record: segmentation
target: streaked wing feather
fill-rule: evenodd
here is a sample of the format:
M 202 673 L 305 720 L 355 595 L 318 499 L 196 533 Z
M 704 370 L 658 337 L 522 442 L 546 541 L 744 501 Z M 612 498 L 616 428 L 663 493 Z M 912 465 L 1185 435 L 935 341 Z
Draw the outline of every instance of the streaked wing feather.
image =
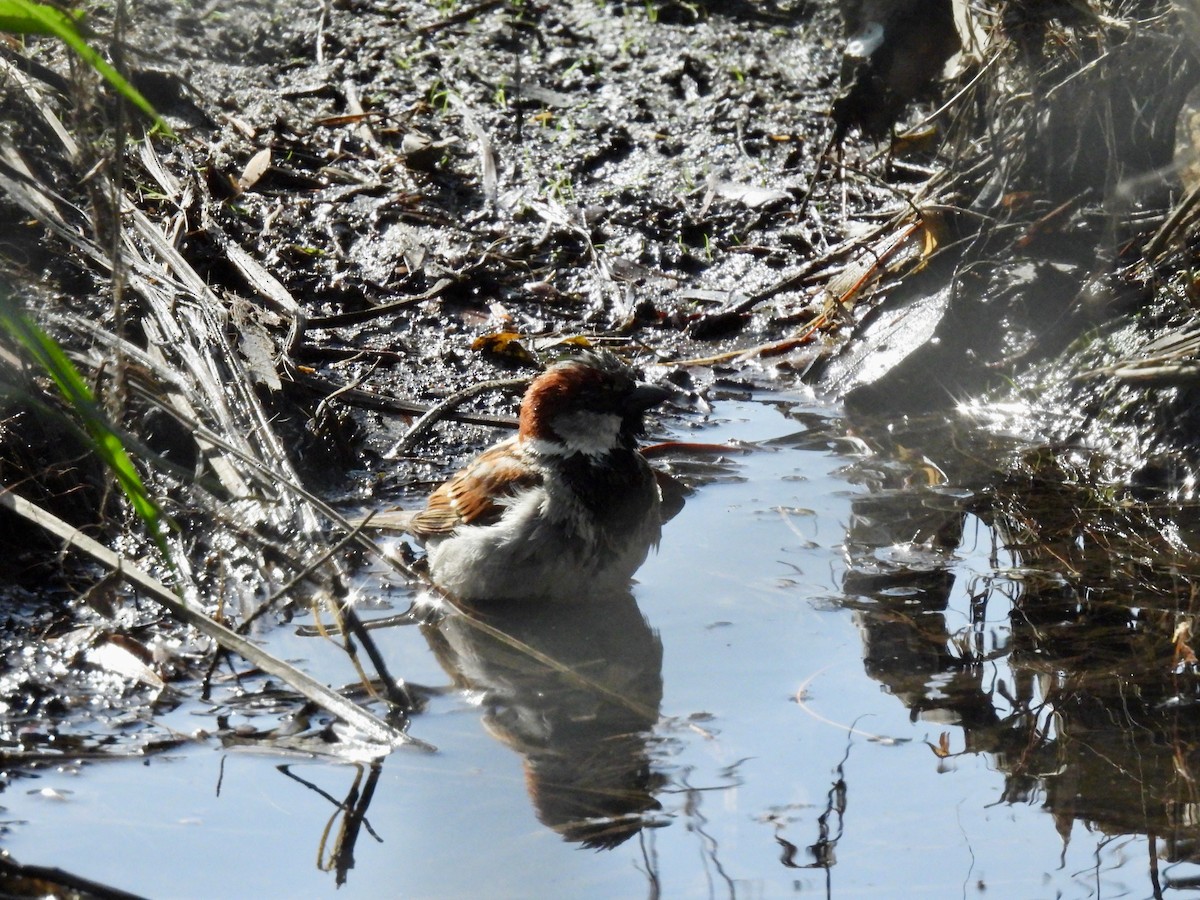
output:
M 527 467 L 511 452 L 516 440 L 510 439 L 485 452 L 431 494 L 425 508 L 415 515 L 410 524 L 409 532 L 419 537 L 449 533 L 462 524 L 485 525 L 494 523 L 502 514 L 505 501 L 518 493 L 541 483 L 542 477 L 539 471 Z

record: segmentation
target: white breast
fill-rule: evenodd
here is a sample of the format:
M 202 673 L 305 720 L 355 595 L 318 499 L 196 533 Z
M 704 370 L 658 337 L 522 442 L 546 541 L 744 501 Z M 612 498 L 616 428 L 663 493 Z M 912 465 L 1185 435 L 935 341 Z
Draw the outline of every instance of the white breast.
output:
M 566 492 L 538 487 L 523 492 L 513 499 L 499 522 L 491 525 L 462 526 L 449 536 L 428 542 L 429 570 L 434 583 L 463 600 L 547 599 L 560 600 L 585 599 L 627 590 L 632 575 L 645 560 L 651 546 L 656 546 L 660 530 L 657 510 L 634 535 L 601 536 L 586 509 Z

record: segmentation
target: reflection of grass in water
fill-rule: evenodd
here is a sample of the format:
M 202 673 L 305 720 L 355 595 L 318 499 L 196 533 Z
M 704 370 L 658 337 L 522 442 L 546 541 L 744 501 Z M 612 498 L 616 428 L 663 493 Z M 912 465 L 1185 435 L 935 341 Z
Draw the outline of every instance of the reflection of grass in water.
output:
M 961 433 L 953 435 L 953 451 L 910 432 L 895 439 L 942 455 L 949 482 L 932 487 L 913 474 L 923 460 L 874 460 L 862 470 L 875 491 L 857 505 L 858 515 L 868 523 L 851 531 L 855 571 L 846 583 L 864 635 L 866 670 L 916 715 L 961 729 L 960 739 L 944 732 L 941 748 L 964 748 L 946 756 L 989 754 L 1004 777 L 1003 802 L 1042 801 L 1066 837 L 1075 818 L 1108 833 L 1138 833 L 1163 838 L 1165 856 L 1182 860 L 1199 834 L 1192 814 L 1197 802 L 1195 746 L 1200 745 L 1200 682 L 1193 640 L 1199 610 L 1200 558 L 1194 536 L 1200 525 L 1196 507 L 1172 500 L 1167 493 L 1130 488 L 1117 464 L 1097 453 L 1062 447 L 1003 452 Z M 947 621 L 952 597 L 963 590 L 967 536 L 960 524 L 969 512 L 977 516 L 993 533 L 992 576 L 975 577 L 965 588 L 971 611 L 968 630 L 952 634 Z M 980 653 L 989 605 L 1000 602 L 1008 614 L 1008 643 Z M 889 557 L 880 551 L 913 539 L 929 551 Z

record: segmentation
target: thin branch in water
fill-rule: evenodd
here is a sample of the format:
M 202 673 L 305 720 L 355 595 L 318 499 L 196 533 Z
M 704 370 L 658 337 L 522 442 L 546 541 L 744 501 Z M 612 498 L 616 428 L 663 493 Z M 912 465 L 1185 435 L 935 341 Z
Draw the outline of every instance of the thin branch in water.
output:
M 395 458 L 408 454 L 416 444 L 435 424 L 448 416 L 462 403 L 479 395 L 494 390 L 513 390 L 525 387 L 529 383 L 529 379 L 503 379 L 480 382 L 469 386 L 453 394 L 431 409 L 415 422 L 401 440 L 384 455 L 388 458 Z

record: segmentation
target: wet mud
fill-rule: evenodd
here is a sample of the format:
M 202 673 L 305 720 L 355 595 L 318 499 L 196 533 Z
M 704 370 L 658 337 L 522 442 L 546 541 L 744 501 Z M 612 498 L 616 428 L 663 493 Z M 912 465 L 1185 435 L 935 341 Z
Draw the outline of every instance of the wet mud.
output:
M 840 607 L 855 615 L 866 674 L 917 717 L 961 728 L 967 753 L 995 759 L 1007 803 L 1039 798 L 1067 830 L 1075 818 L 1107 832 L 1165 836 L 1164 860 L 1193 859 L 1196 553 L 1193 229 L 1174 128 L 1200 68 L 1160 4 L 1125 10 L 1138 29 L 1061 4 L 1052 15 L 1015 1 L 995 7 L 1006 45 L 983 47 L 933 89 L 892 82 L 886 104 L 862 97 L 887 71 L 842 55 L 864 5 L 806 2 L 347 3 L 139 4 L 117 45 L 133 81 L 181 137 L 125 146 L 120 167 L 106 151 L 120 113 L 102 93 L 82 91 L 53 41 L 0 50 L 5 65 L 3 281 L 72 352 L 107 397 L 127 396 L 122 418 L 160 465 L 193 593 L 253 634 L 308 615 L 293 589 L 344 599 L 379 571 L 360 548 L 313 563 L 311 547 L 331 533 L 262 485 L 300 483 L 342 512 L 412 501 L 513 422 L 516 380 L 581 342 L 615 348 L 679 395 L 654 426 L 655 439 L 704 429 L 714 404 L 769 394 L 846 401 L 845 422 L 806 421 L 793 449 L 825 447 L 853 459 L 845 475 L 861 491 L 846 529 Z M 26 774 L 70 760 L 152 754 L 190 742 L 320 756 L 344 741 L 327 716 L 256 669 L 243 670 L 113 578 L 0 511 L 4 603 L 1 752 Z M 502 616 L 504 640 L 464 611 L 426 618 L 403 610 L 457 690 L 480 697 L 489 734 L 519 755 L 537 819 L 568 841 L 610 850 L 670 820 L 651 733 L 662 714 L 664 643 L 628 595 L 580 617 Z M 136 388 L 163 378 L 151 351 L 173 344 L 162 323 L 124 322 L 102 251 L 116 207 L 126 227 L 142 214 L 197 278 L 165 305 L 182 311 L 202 286 L 216 300 L 209 327 L 232 351 L 212 380 L 244 378 L 290 469 L 240 477 L 262 493 L 241 506 L 214 460 L 214 441 Z M 154 555 L 59 408 L 44 416 L 45 383 L 4 356 L 0 362 L 22 376 L 0 409 L 0 476 L 72 526 L 114 541 L 139 562 Z M 971 523 L 983 523 L 996 542 L 992 577 L 972 588 L 972 621 L 958 629 L 945 616 Z M 734 442 L 725 455 L 673 461 L 671 470 L 696 491 L 741 477 Z M 434 428 L 410 435 L 413 419 L 464 388 L 491 379 L 507 383 L 464 402 Z M 116 333 L 147 353 L 113 384 L 103 342 Z M 180 270 L 133 265 L 129 292 L 156 280 L 176 291 Z M 403 729 L 439 692 L 400 684 Z M 25 180 L 54 187 L 44 221 L 20 201 Z M 194 702 L 204 725 L 184 733 L 152 722 Z M 40 108 L 43 102 L 87 140 L 72 155 Z M 122 189 L 126 208 L 87 179 L 91 169 Z M 383 579 L 361 606 L 393 611 Z M 817 842 L 813 869 L 834 866 L 833 842 Z M 931 131 L 923 118 L 949 96 L 959 100 Z M 375 710 L 387 707 L 367 689 L 345 688 Z M 1013 684 L 991 677 L 997 659 L 1011 667 Z M 129 245 L 169 255 L 142 232 Z M 228 419 L 251 445 L 258 434 L 234 415 Z M 386 693 L 386 668 L 365 681 Z M 38 90 L 11 87 L 23 70 Z M 949 31 L 931 35 L 938 59 Z M 405 584 L 407 555 L 390 576 Z

